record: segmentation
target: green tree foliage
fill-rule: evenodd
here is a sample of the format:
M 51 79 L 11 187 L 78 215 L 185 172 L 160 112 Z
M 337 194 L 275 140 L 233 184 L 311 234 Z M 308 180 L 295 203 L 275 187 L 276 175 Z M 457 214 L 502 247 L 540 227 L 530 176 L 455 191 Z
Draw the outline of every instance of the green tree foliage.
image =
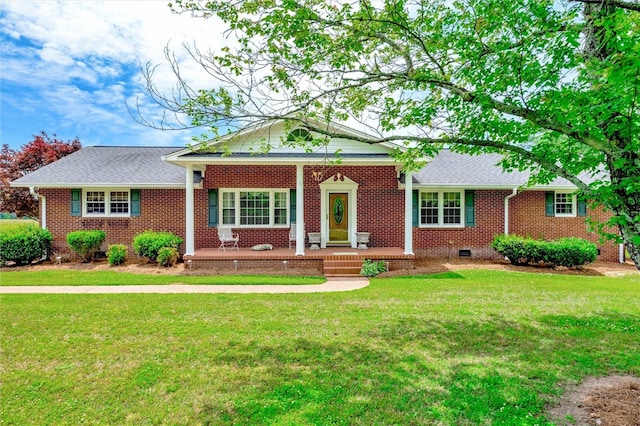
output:
M 411 169 L 416 159 L 431 155 L 445 144 L 462 153 L 496 152 L 503 153 L 505 170 L 531 170 L 530 184 L 547 183 L 557 177 L 565 178 L 594 203 L 612 212 L 612 219 L 599 227 L 606 236 L 624 241 L 635 264 L 640 267 L 640 4 L 633 0 L 464 0 L 399 0 L 342 2 L 322 0 L 181 0 L 172 5 L 174 10 L 223 21 L 228 28 L 225 35 L 235 41 L 218 52 L 203 52 L 192 46 L 186 49 L 216 80 L 208 87 L 192 88 L 180 75 L 176 55 L 166 52 L 178 79 L 178 88 L 167 98 L 153 84 L 153 67 L 147 67 L 148 90 L 156 101 L 175 113 L 189 115 L 193 126 L 209 126 L 215 134 L 222 125 L 244 127 L 275 118 L 292 118 L 303 122 L 311 130 L 330 137 L 342 137 L 370 142 L 317 122 L 358 120 L 377 136 L 374 142 L 397 142 L 409 148 L 398 156 Z

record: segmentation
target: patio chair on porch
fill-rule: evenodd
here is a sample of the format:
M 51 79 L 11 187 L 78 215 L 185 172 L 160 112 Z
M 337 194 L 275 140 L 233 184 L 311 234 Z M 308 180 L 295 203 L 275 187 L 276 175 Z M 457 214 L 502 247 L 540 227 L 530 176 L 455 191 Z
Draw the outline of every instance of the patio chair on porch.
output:
M 291 222 L 291 224 L 289 234 L 289 249 L 293 248 L 297 240 L 297 229 L 296 222 Z M 303 232 L 303 240 L 305 235 L 304 230 Z
M 231 227 L 223 227 L 219 226 L 217 229 L 218 233 L 218 237 L 221 243 L 218 250 L 223 249 L 225 252 L 227 247 L 234 249 L 239 250 L 238 243 L 239 239 L 239 235 L 237 233 L 233 233 Z

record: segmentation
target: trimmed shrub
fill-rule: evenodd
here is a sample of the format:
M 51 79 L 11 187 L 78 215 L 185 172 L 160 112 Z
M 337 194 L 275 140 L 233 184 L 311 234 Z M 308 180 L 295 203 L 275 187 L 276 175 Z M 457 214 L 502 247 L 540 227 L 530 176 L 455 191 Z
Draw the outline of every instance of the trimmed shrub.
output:
M 595 244 L 579 238 L 564 238 L 552 241 L 548 241 L 536 240 L 515 235 L 500 235 L 495 237 L 491 245 L 498 253 L 508 258 L 511 263 L 517 265 L 523 265 L 542 262 L 549 265 L 570 267 L 571 268 L 595 261 L 597 256 L 597 248 Z
M 118 244 L 109 245 L 106 254 L 108 262 L 111 266 L 114 266 L 122 264 L 126 261 L 128 254 L 128 248 L 126 245 Z
M 571 268 L 594 262 L 597 257 L 597 248 L 595 244 L 579 238 L 562 238 L 548 243 L 548 263 L 560 266 Z
M 4 265 L 7 261 L 12 261 L 19 265 L 25 265 L 48 255 L 53 238 L 49 231 L 38 226 L 29 224 L 24 226 L 8 227 L 0 232 L 0 263 Z
M 156 261 L 159 253 L 160 249 L 165 247 L 178 249 L 183 240 L 174 234 L 169 232 L 161 232 L 148 230 L 140 233 L 135 236 L 133 242 L 133 246 L 134 250 L 137 255 L 149 258 L 152 261 Z
M 511 263 L 515 265 L 524 265 L 530 263 L 536 263 L 540 261 L 542 253 L 541 252 L 541 245 L 539 241 L 515 235 L 500 235 L 495 237 L 491 245 L 491 247 L 504 256 L 508 258 Z
M 78 231 L 74 231 L 67 234 L 67 242 L 70 248 L 81 258 L 83 262 L 89 262 L 94 258 L 95 254 L 99 251 L 100 247 L 105 240 L 106 236 L 105 232 L 101 230 L 82 230 Z
M 373 262 L 373 261 L 369 259 L 365 259 L 362 268 L 359 274 L 367 277 L 371 277 L 376 276 L 381 273 L 386 271 L 386 265 L 384 261 Z
M 173 247 L 163 247 L 158 251 L 157 261 L 160 265 L 168 267 L 172 267 L 176 264 L 178 260 L 179 254 L 177 249 Z

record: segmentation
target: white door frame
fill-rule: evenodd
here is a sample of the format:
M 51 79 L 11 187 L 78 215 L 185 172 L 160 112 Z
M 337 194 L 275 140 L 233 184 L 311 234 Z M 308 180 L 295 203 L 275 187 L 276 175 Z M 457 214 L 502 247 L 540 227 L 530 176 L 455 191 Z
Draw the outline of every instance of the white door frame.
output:
M 357 195 L 358 183 L 339 173 L 337 173 L 319 184 L 321 191 L 320 219 L 322 239 L 321 242 L 321 247 L 326 249 L 329 233 L 329 193 L 348 193 L 349 201 L 347 208 L 349 213 L 348 224 L 348 231 L 349 241 L 352 248 L 357 248 L 357 243 L 354 236 L 357 231 Z

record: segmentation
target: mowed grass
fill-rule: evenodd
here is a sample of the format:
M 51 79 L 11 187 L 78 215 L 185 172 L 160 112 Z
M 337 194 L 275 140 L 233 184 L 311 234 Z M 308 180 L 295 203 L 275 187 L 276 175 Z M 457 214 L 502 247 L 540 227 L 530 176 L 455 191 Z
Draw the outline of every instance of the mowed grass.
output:
M 0 232 L 7 229 L 26 226 L 33 225 L 38 226 L 39 222 L 29 219 L 0 219 Z
M 326 282 L 325 277 L 295 276 L 240 275 L 212 276 L 148 274 L 141 274 L 112 271 L 45 270 L 39 271 L 12 270 L 4 268 L 0 274 L 0 285 L 5 286 L 83 286 L 87 285 L 98 286 L 113 285 L 117 286 L 128 285 L 156 285 L 179 284 L 208 285 L 296 285 L 319 284 Z
M 1 295 L 0 300 L 1 366 L 0 421 L 7 424 L 226 425 L 411 425 L 546 425 L 545 406 L 557 400 L 564 384 L 580 382 L 585 377 L 616 373 L 640 375 L 640 277 L 586 277 L 483 271 L 463 271 L 431 277 L 374 279 L 366 289 L 342 293 L 251 295 Z

